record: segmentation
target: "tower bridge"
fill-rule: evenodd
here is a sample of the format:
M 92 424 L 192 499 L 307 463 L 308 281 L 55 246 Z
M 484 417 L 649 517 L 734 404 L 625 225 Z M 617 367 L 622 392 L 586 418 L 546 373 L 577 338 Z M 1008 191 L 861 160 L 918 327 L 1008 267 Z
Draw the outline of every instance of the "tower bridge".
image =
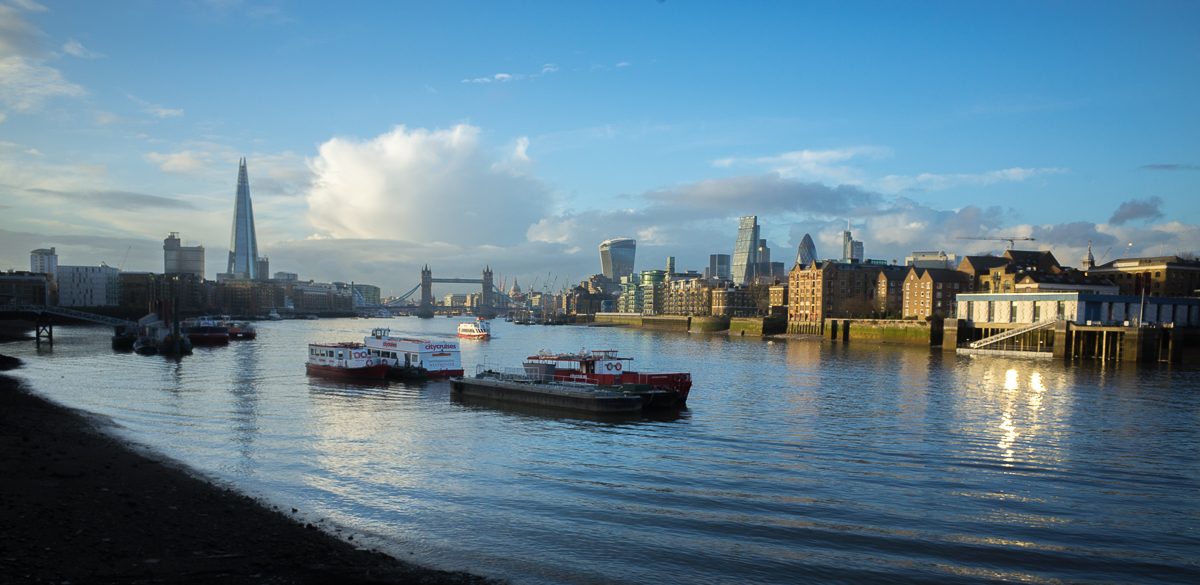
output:
M 430 266 L 426 265 L 422 268 L 420 283 L 402 295 L 388 302 L 388 306 L 396 307 L 405 304 L 411 296 L 420 291 L 417 315 L 423 317 L 431 317 L 438 308 L 435 304 L 431 286 L 436 283 L 459 284 L 481 284 L 481 292 L 480 303 L 473 309 L 476 315 L 491 318 L 497 314 L 496 298 L 507 298 L 504 292 L 497 289 L 493 281 L 493 273 L 490 267 L 485 267 L 480 278 L 464 278 L 460 277 L 434 278 Z

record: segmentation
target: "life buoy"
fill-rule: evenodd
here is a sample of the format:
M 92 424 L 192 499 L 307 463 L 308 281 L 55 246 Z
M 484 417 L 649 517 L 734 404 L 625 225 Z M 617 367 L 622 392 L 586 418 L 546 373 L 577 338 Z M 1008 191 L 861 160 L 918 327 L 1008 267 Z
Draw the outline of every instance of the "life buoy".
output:
M 622 363 L 618 362 L 613 365 L 613 367 L 616 371 L 620 372 L 622 368 Z

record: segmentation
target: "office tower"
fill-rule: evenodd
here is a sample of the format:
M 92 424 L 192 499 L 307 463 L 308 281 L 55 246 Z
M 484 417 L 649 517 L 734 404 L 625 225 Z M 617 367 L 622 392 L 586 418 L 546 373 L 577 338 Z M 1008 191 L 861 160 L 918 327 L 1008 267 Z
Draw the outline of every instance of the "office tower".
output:
M 203 279 L 204 272 L 204 246 L 182 246 L 177 232 L 170 232 L 169 236 L 164 239 L 163 249 L 164 253 L 164 274 L 190 274 Z
M 811 263 L 817 259 L 817 255 L 814 242 L 807 232 L 803 237 L 798 249 L 795 263 L 803 267 L 808 267 Z
M 44 273 L 50 275 L 52 279 L 57 278 L 58 272 L 58 258 L 56 253 L 56 249 L 54 247 L 47 249 L 38 249 L 31 251 L 30 264 L 30 272 L 37 273 Z
M 606 277 L 615 282 L 619 281 L 620 277 L 633 274 L 636 249 L 636 242 L 633 238 L 612 238 L 601 243 L 599 247 L 601 262 L 602 272 Z
M 255 231 L 253 213 L 250 195 L 246 162 L 244 158 L 239 162 L 239 168 L 235 208 L 227 272 L 230 278 L 253 279 L 257 278 L 258 258 L 259 260 Z
M 711 279 L 729 280 L 731 277 L 731 256 L 726 254 L 712 254 L 709 258 L 709 265 L 705 275 L 706 278 Z
M 667 256 L 666 271 L 668 275 L 675 274 L 675 256 Z
M 850 258 L 852 262 L 862 262 L 864 258 L 863 241 L 854 240 L 851 244 L 851 251 Z
M 846 263 L 861 262 L 864 258 L 862 241 L 852 239 L 849 222 L 847 222 L 847 228 L 843 233 L 843 239 L 842 262 Z
M 754 279 L 757 262 L 757 248 L 759 241 L 759 229 L 756 216 L 744 216 L 739 219 L 739 226 L 732 257 L 732 279 L 735 284 L 744 285 L 748 284 Z

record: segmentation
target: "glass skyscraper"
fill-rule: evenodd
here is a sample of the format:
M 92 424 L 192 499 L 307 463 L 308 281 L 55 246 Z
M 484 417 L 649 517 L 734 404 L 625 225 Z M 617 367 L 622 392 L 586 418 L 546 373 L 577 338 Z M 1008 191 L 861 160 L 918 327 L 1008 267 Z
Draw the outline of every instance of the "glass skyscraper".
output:
M 757 252 L 759 241 L 759 227 L 757 223 L 757 216 L 746 216 L 739 219 L 739 228 L 732 256 L 732 279 L 735 284 L 744 285 L 748 284 L 755 278 L 755 269 L 758 263 Z
M 602 272 L 604 276 L 615 282 L 619 282 L 620 277 L 633 274 L 636 249 L 636 241 L 631 238 L 614 238 L 602 242 L 599 247 Z
M 233 224 L 227 272 L 231 278 L 246 279 L 256 279 L 258 275 L 258 253 L 253 214 L 248 181 L 246 162 L 244 157 L 240 162 Z
M 808 267 L 811 263 L 817 259 L 815 245 L 810 235 L 806 233 L 803 237 L 797 252 L 796 263 L 803 267 Z

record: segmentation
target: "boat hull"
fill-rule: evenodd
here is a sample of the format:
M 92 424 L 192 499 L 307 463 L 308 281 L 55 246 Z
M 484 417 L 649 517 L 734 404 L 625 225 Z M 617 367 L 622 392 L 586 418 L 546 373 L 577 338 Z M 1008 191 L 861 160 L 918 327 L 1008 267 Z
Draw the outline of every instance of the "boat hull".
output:
M 459 338 L 472 339 L 486 339 L 490 338 L 490 334 L 486 333 L 479 334 L 477 333 L 463 333 L 461 332 L 456 334 Z
M 462 396 L 541 407 L 598 414 L 630 414 L 642 412 L 643 402 L 640 397 L 605 391 L 588 391 L 567 388 L 556 384 L 543 384 L 512 382 L 497 379 L 477 378 L 455 378 L 451 380 L 453 394 Z
M 347 368 L 332 366 L 326 366 L 306 363 L 306 374 L 324 377 L 346 379 L 366 379 L 381 380 L 386 379 L 389 373 L 390 367 L 385 364 L 378 364 L 357 368 Z

